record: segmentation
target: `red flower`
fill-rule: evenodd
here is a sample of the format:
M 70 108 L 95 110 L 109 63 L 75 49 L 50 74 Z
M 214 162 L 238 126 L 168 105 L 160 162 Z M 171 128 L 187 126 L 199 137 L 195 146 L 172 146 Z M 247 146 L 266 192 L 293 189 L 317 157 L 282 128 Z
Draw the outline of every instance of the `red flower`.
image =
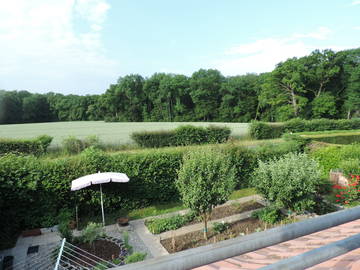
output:
M 341 200 L 336 200 L 336 202 L 339 202 Z
M 336 194 L 336 197 L 341 197 L 341 195 L 340 194 Z

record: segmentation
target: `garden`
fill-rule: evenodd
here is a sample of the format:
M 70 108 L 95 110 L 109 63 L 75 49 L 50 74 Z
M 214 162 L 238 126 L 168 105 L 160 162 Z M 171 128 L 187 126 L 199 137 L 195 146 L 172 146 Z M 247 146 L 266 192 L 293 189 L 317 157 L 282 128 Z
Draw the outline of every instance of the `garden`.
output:
M 97 189 L 87 188 L 74 193 L 69 190 L 71 181 L 81 176 L 102 171 L 124 172 L 129 176 L 130 181 L 121 185 L 109 184 L 103 187 L 104 206 L 107 210 L 106 222 L 113 225 L 118 217 L 127 216 L 130 220 L 147 218 L 145 223 L 150 232 L 160 237 L 166 234 L 170 237 L 161 237 L 161 243 L 169 253 L 208 244 L 297 221 L 301 218 L 329 213 L 343 207 L 351 207 L 358 204 L 360 188 L 360 144 L 343 145 L 317 142 L 299 132 L 311 130 L 320 131 L 330 126 L 351 130 L 358 128 L 359 120 L 327 120 L 315 121 L 293 120 L 288 123 L 273 125 L 255 122 L 250 126 L 250 133 L 254 139 L 253 144 L 247 145 L 230 138 L 229 129 L 216 127 L 207 128 L 181 127 L 172 132 L 144 132 L 132 134 L 139 143 L 138 149 L 119 151 L 106 151 L 97 145 L 97 139 L 84 141 L 74 138 L 68 140 L 69 149 L 76 149 L 67 155 L 54 156 L 46 154 L 47 146 L 52 142 L 48 135 L 31 140 L 0 140 L 0 206 L 2 214 L 1 234 L 2 244 L 0 249 L 9 248 L 20 232 L 29 229 L 49 227 L 59 224 L 59 232 L 73 244 L 91 252 L 99 251 L 98 256 L 121 265 L 131 253 L 128 241 L 124 241 L 122 247 L 106 243 L 101 227 L 93 222 L 100 222 L 99 195 Z M 75 205 L 79 206 L 79 226 L 83 234 L 74 236 L 69 225 L 75 217 Z M 330 182 L 330 171 L 340 172 L 347 182 Z M 247 196 L 258 195 L 263 199 L 225 203 L 231 199 L 239 199 Z M 161 214 L 176 212 L 188 208 L 186 214 L 172 214 L 166 217 L 154 217 Z M 196 230 L 178 235 L 177 231 L 195 225 Z M 133 262 L 145 256 L 134 252 L 136 259 L 127 259 Z M 275 140 L 255 140 L 279 137 Z

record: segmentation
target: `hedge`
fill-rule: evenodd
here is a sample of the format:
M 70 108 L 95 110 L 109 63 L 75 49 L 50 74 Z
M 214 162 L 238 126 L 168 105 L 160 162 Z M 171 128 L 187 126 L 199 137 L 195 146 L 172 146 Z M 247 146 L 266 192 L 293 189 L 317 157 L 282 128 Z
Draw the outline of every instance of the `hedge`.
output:
M 267 123 L 255 121 L 250 124 L 250 134 L 252 138 L 257 139 L 269 139 L 281 137 L 282 134 L 287 133 L 293 133 L 309 131 L 341 130 L 345 130 L 360 129 L 360 119 L 343 119 L 339 120 L 327 119 L 319 119 L 309 120 L 297 119 L 293 119 L 286 122 L 277 124 L 271 123 Z
M 37 137 L 34 139 L 18 139 L 0 138 L 0 155 L 8 153 L 18 153 L 38 155 L 45 153 L 53 138 L 50 136 L 44 135 L 40 135 L 42 136 Z
M 152 131 L 136 132 L 132 133 L 131 137 L 140 147 L 156 148 L 170 146 L 183 146 L 200 144 L 215 143 L 222 143 L 227 141 L 230 135 L 231 131 L 228 127 L 209 126 L 205 128 L 203 127 L 197 127 L 190 125 L 184 125 L 186 126 L 181 126 L 171 131 Z
M 267 160 L 275 156 L 279 156 L 289 152 L 298 150 L 297 145 L 292 142 L 288 142 L 277 145 L 267 145 L 249 149 L 234 145 L 198 146 L 152 150 L 144 150 L 133 152 L 106 153 L 92 148 L 87 149 L 79 155 L 63 158 L 53 159 L 12 154 L 6 154 L 0 157 L 0 209 L 2 214 L 0 228 L 6 224 L 14 224 L 14 228 L 24 228 L 47 227 L 57 223 L 56 218 L 60 209 L 67 208 L 73 209 L 77 203 L 81 212 L 98 211 L 100 203 L 98 187 L 94 186 L 74 192 L 70 192 L 70 185 L 72 180 L 84 175 L 99 172 L 112 171 L 126 173 L 131 180 L 127 183 L 111 183 L 103 185 L 104 205 L 108 212 L 113 212 L 119 209 L 133 209 L 163 202 L 178 200 L 179 196 L 174 182 L 181 164 L 184 153 L 198 147 L 217 147 L 229 155 L 230 160 L 236 170 L 238 187 L 248 187 L 250 176 L 257 164 L 258 160 Z

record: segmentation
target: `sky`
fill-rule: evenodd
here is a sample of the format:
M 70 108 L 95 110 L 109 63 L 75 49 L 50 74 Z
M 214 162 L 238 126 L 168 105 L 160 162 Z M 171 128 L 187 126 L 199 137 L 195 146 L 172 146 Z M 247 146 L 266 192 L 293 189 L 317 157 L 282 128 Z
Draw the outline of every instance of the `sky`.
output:
M 203 67 L 217 69 L 225 76 L 240 75 L 253 72 L 258 73 L 271 71 L 276 64 L 289 58 L 307 55 L 316 49 L 332 49 L 336 51 L 360 47 L 360 0 L 203 0 L 0 0 L 0 89 L 11 90 L 27 90 L 34 93 L 54 92 L 80 95 L 104 93 L 110 84 L 116 83 L 118 78 L 130 74 L 139 74 L 146 78 L 157 72 L 176 73 L 189 75 Z

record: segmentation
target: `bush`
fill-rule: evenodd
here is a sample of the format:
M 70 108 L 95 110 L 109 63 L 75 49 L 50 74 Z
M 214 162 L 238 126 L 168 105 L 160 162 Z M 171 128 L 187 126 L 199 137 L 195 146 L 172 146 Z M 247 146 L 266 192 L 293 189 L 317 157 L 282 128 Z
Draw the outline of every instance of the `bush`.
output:
M 82 230 L 81 235 L 81 239 L 86 243 L 90 243 L 88 244 L 92 245 L 94 241 L 99 239 L 105 236 L 104 227 L 103 229 L 102 224 L 98 223 L 89 222 L 87 226 Z
M 0 223 L 0 232 L 6 224 L 11 224 L 13 228 L 27 229 L 39 227 L 52 218 L 56 223 L 59 210 L 64 208 L 73 209 L 74 205 L 78 203 L 80 213 L 96 214 L 99 208 L 100 200 L 97 189 L 87 188 L 74 192 L 70 191 L 71 181 L 79 177 L 101 171 L 125 172 L 131 180 L 127 183 L 110 183 L 103 186 L 104 196 L 105 196 L 104 205 L 106 209 L 118 209 L 120 204 L 122 209 L 132 209 L 144 207 L 149 205 L 179 200 L 179 193 L 175 185 L 175 179 L 183 161 L 183 156 L 194 149 L 202 148 L 211 150 L 214 146 L 198 147 L 172 148 L 131 152 L 107 153 L 91 147 L 85 150 L 79 155 L 63 158 L 52 159 L 10 154 L 0 156 L 0 207 L 3 219 Z M 237 187 L 248 187 L 250 175 L 257 166 L 258 159 L 265 160 L 293 151 L 299 151 L 291 141 L 274 145 L 257 147 L 249 149 L 233 145 L 220 145 L 216 147 L 224 153 L 220 156 L 226 155 L 230 166 L 234 167 Z M 46 212 L 46 220 L 43 219 Z
M 33 139 L 10 139 L 0 138 L 0 155 L 8 153 L 15 153 L 30 154 L 38 156 L 47 152 L 47 148 L 50 144 L 53 138 L 51 136 L 43 135 Z
M 311 142 L 311 139 L 309 138 L 305 138 L 299 135 L 295 134 L 291 134 L 287 133 L 288 134 L 285 134 L 281 137 L 286 141 L 293 142 L 297 145 L 295 146 L 301 150 L 299 151 L 304 151 L 306 146 Z
M 346 177 L 350 177 L 350 175 L 360 175 L 360 159 L 349 159 L 340 162 L 339 166 L 343 171 L 343 172 Z
M 207 141 L 214 144 L 217 143 L 225 143 L 229 138 L 231 133 L 231 129 L 227 127 L 222 127 L 211 125 L 210 126 L 206 128 L 207 136 Z
M 154 234 L 158 234 L 167 231 L 171 230 L 175 230 L 183 226 L 187 223 L 191 222 L 194 218 L 194 214 L 190 213 L 191 214 L 181 215 L 176 215 L 171 217 L 163 218 L 151 219 L 147 221 L 146 220 L 146 225 L 150 232 Z
M 255 187 L 266 199 L 275 204 L 274 206 L 280 208 L 286 208 L 298 212 L 302 212 L 306 210 L 311 210 L 314 204 L 316 189 L 320 176 L 319 165 L 305 154 L 290 153 L 282 157 L 273 159 L 267 162 L 259 161 L 259 166 L 255 171 L 253 177 L 252 182 Z
M 283 217 L 281 212 L 279 208 L 272 206 L 268 206 L 260 210 L 254 211 L 251 216 L 257 218 L 266 223 L 270 224 L 274 224 L 280 221 L 282 218 Z
M 58 229 L 59 233 L 61 238 L 66 238 L 66 241 L 71 242 L 73 241 L 73 234 L 71 229 L 69 228 L 68 223 L 69 222 L 63 222 L 59 224 Z
M 75 154 L 79 153 L 85 149 L 83 141 L 79 139 L 74 136 L 69 136 L 62 141 L 62 145 L 65 151 L 69 154 Z
M 130 255 L 125 258 L 125 264 L 128 264 L 137 262 L 142 261 L 146 258 L 147 254 L 146 253 L 136 252 Z
M 296 118 L 285 122 L 281 124 L 277 124 L 267 123 L 255 121 L 251 123 L 250 128 L 250 134 L 252 138 L 257 139 L 264 139 L 279 138 L 284 132 L 291 133 L 313 131 L 338 130 L 360 129 L 360 119 L 356 119 L 346 120 L 344 119 L 340 120 L 324 119 L 304 120 Z
M 151 132 L 147 131 L 142 131 L 144 132 L 135 132 L 131 134 L 131 138 L 141 147 L 156 148 L 162 147 L 171 146 L 176 144 L 175 132 L 173 131 L 155 131 Z
M 283 126 L 278 124 L 277 125 L 273 124 L 271 125 L 267 123 L 257 121 L 253 121 L 250 125 L 250 135 L 252 138 L 260 140 L 265 139 L 271 139 L 280 137 L 283 132 Z
M 156 148 L 170 146 L 180 146 L 200 144 L 211 143 L 222 143 L 227 141 L 230 135 L 231 131 L 229 128 L 225 127 L 210 126 L 206 128 L 188 125 L 184 126 L 181 126 L 172 131 L 166 131 L 136 132 L 132 133 L 131 137 L 139 146 L 143 147 Z
M 219 234 L 227 230 L 230 226 L 230 224 L 226 222 L 214 222 L 213 225 L 213 229 L 215 233 Z

